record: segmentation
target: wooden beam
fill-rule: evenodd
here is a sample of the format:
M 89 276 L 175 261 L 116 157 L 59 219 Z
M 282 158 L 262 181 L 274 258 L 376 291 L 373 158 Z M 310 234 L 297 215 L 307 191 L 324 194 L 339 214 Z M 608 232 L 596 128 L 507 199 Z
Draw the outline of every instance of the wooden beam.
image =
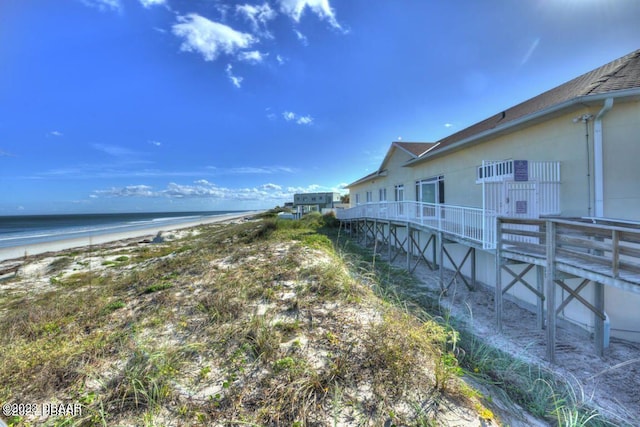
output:
M 461 271 L 462 268 L 469 257 L 470 254 L 474 253 L 474 247 L 469 247 L 467 251 L 460 264 L 458 266 L 447 250 L 443 244 L 443 251 L 455 269 L 453 277 L 451 279 L 443 290 L 447 291 L 455 279 L 459 276 L 470 291 L 475 289 L 469 284 L 464 276 Z
M 591 281 L 588 279 L 584 279 L 581 283 L 575 290 L 573 289 L 561 280 L 556 279 L 555 282 L 557 284 L 569 293 L 569 295 L 560 305 L 556 311 L 558 315 L 566 306 L 567 306 L 569 302 L 575 298 L 591 311 L 597 316 L 604 320 L 605 318 L 603 311 L 598 310 L 598 309 L 579 294 L 579 292 Z
M 439 282 L 442 290 L 444 291 L 444 244 L 443 233 L 440 231 L 438 231 L 437 236 L 438 241 L 439 245 L 439 260 L 440 258 Z
M 544 317 L 544 269 L 541 265 L 536 265 L 536 282 L 538 294 L 542 296 L 537 299 L 536 309 L 536 313 L 537 323 L 538 329 L 544 329 L 545 322 Z
M 393 257 L 394 258 L 390 258 L 390 262 L 394 262 L 400 252 L 405 250 L 405 242 L 408 242 L 408 238 L 406 236 L 404 240 L 400 241 L 400 240 L 397 235 L 397 225 L 394 225 L 392 229 L 390 227 L 390 233 L 393 235 L 394 239 L 394 246 L 397 248 Z
M 418 251 L 416 263 L 412 266 L 410 266 L 409 271 L 413 273 L 422 259 L 432 271 L 435 270 L 435 259 L 433 260 L 433 264 L 429 261 L 425 255 L 426 250 L 428 249 L 431 244 L 435 249 L 435 235 L 430 233 L 427 242 L 424 247 L 420 248 L 420 236 L 421 230 L 413 229 L 410 235 L 410 245 L 413 251 L 414 246 Z M 414 235 L 416 231 L 418 235 L 418 239 L 414 239 Z
M 556 328 L 555 291 L 555 272 L 556 226 L 555 222 L 547 221 L 546 228 L 546 256 L 545 279 L 545 297 L 547 304 L 547 317 L 546 321 L 547 329 L 546 339 L 547 351 L 547 358 L 550 363 L 555 363 Z
M 601 358 L 604 354 L 604 349 L 608 346 L 608 342 L 605 342 L 605 327 L 606 315 L 602 316 L 594 315 L 594 345 L 597 355 Z M 604 314 L 605 298 L 604 285 L 598 282 L 594 282 L 594 301 L 596 310 Z
M 531 291 L 539 297 L 543 297 L 543 294 L 538 294 L 537 290 L 532 287 L 523 277 L 533 268 L 534 264 L 528 264 L 520 273 L 516 273 L 510 268 L 506 265 L 503 266 L 503 269 L 509 273 L 513 278 L 509 284 L 503 288 L 502 292 L 505 293 L 514 285 L 519 282 L 521 283 Z
M 496 278 L 494 300 L 496 317 L 497 331 L 502 332 L 503 293 L 502 290 L 502 268 L 505 264 L 502 254 L 502 219 L 497 217 L 496 226 L 496 233 L 495 272 Z

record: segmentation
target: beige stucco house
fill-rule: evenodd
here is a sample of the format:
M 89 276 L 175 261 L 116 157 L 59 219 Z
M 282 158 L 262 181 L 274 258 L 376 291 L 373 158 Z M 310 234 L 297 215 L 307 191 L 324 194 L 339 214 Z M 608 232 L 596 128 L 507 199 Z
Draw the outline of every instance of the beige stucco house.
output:
M 640 49 L 627 55 L 438 141 L 427 143 L 393 142 L 378 171 L 349 184 L 351 209 L 341 214 L 343 218 L 407 219 L 425 225 L 423 233 L 439 231 L 444 219 L 454 220 L 454 208 L 464 212 L 458 221 L 468 221 L 460 229 L 475 229 L 477 234 L 459 241 L 451 240 L 444 243 L 451 253 L 464 253 L 469 245 L 476 245 L 479 250 L 474 252 L 474 266 L 461 268 L 461 273 L 469 275 L 471 267 L 477 280 L 489 286 L 496 286 L 498 273 L 503 283 L 511 277 L 496 267 L 496 246 L 495 223 L 497 217 L 535 219 L 553 217 L 589 219 L 623 227 L 637 227 L 640 222 Z M 611 335 L 640 341 L 640 290 L 626 286 L 605 286 L 604 310 L 606 314 L 606 325 Z M 590 330 L 596 327 L 591 311 L 575 300 L 564 305 L 559 316 Z M 544 298 L 537 296 L 521 283 L 516 283 L 507 293 L 525 304 L 535 304 Z M 597 286 L 594 281 L 578 290 L 585 300 L 594 303 Z M 522 278 L 536 284 L 536 275 L 545 274 L 540 270 L 533 269 Z M 437 259 L 447 268 L 458 268 L 446 259 Z

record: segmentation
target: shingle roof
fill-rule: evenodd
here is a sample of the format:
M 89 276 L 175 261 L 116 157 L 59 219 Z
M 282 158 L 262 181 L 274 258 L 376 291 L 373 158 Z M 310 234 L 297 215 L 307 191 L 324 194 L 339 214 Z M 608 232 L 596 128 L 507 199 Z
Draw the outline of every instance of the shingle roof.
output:
M 565 83 L 462 130 L 444 138 L 435 143 L 393 142 L 380 169 L 352 183 L 348 187 L 370 180 L 383 173 L 382 167 L 393 151 L 394 147 L 399 147 L 414 157 L 406 163 L 409 165 L 420 162 L 427 157 L 426 154 L 437 153 L 445 148 L 454 144 L 500 128 L 519 119 L 527 120 L 527 117 L 567 102 L 592 95 L 604 94 L 627 89 L 640 89 L 640 49 L 635 51 Z
M 496 128 L 525 117 L 563 103 L 586 96 L 608 93 L 619 90 L 640 88 L 640 49 L 624 56 L 532 98 L 440 140 L 438 147 L 429 152 L 435 153 L 455 143 Z M 420 159 L 414 159 L 412 164 Z
M 411 160 L 415 160 L 428 151 L 438 145 L 436 143 L 412 142 L 396 141 L 391 144 L 391 145 L 387 153 L 378 170 L 361 178 L 347 186 L 347 188 L 370 180 L 387 173 L 383 168 L 386 163 L 389 159 L 396 148 L 399 148 L 411 156 Z
M 421 155 L 436 145 L 435 143 L 406 142 L 397 141 L 393 143 L 403 149 L 416 157 Z
M 367 181 L 374 178 L 379 175 L 380 170 L 376 170 L 376 171 L 365 176 L 357 180 L 352 183 L 347 185 L 346 188 L 349 188 L 356 185 Z

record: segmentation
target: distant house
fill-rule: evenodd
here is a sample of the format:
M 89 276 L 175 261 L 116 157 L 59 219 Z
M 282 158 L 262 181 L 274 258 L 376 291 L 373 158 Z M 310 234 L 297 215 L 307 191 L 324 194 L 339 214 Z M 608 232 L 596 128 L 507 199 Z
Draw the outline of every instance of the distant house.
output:
M 640 341 L 640 275 L 622 280 L 616 267 L 610 278 L 596 275 L 588 266 L 591 255 L 593 264 L 612 258 L 618 263 L 618 237 L 611 238 L 610 227 L 635 228 L 640 220 L 640 49 L 440 140 L 430 143 L 393 142 L 378 170 L 348 185 L 352 208 L 341 213 L 340 218 L 351 221 L 371 219 L 383 221 L 379 232 L 372 228 L 365 232 L 378 239 L 386 240 L 410 253 L 425 252 L 425 248 L 410 243 L 414 225 L 427 241 L 432 234 L 442 238 L 442 245 L 452 256 L 446 257 L 434 250 L 433 261 L 499 289 L 504 282 L 509 283 L 508 294 L 526 303 L 541 305 L 558 294 L 555 310 L 560 308 L 558 316 L 591 330 L 602 327 L 601 320 L 611 321 L 611 335 Z M 520 225 L 507 225 L 505 229 L 521 230 L 520 242 L 545 245 L 543 221 L 552 217 L 599 224 L 604 228 L 588 237 L 603 244 L 588 250 L 579 272 L 564 266 L 557 267 L 576 273 L 564 279 L 553 295 L 533 292 L 543 273 L 541 269 L 530 269 L 512 283 L 513 275 L 495 264 L 507 256 L 521 264 L 510 269 L 517 275 L 530 265 L 545 266 L 545 259 L 512 254 L 500 244 L 509 239 L 496 230 L 496 218 L 518 220 Z M 640 266 L 640 240 L 627 246 L 628 266 Z M 473 248 L 472 265 L 460 266 L 454 254 L 467 254 Z M 598 310 L 600 285 L 607 284 L 603 291 L 604 308 Z M 568 248 L 573 240 L 582 237 L 562 237 Z M 396 230 L 404 221 L 410 226 Z M 525 226 L 526 219 L 538 221 Z M 585 278 L 590 283 L 580 285 Z
M 340 203 L 341 193 L 329 192 L 320 192 L 318 193 L 298 193 L 294 194 L 293 208 L 299 213 L 303 214 L 311 212 L 321 212 L 327 209 L 333 209 Z

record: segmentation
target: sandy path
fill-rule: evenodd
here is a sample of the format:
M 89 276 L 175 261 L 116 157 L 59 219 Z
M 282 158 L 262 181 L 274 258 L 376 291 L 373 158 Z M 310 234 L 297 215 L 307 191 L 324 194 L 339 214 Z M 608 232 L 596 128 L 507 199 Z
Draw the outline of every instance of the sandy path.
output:
M 558 320 L 557 331 L 556 364 L 550 364 L 546 359 L 546 348 L 545 331 L 537 328 L 535 314 L 509 300 L 504 302 L 503 331 L 497 331 L 492 289 L 482 286 L 471 292 L 460 282 L 450 288 L 449 296 L 441 299 L 441 303 L 448 307 L 456 318 L 463 320 L 467 327 L 486 342 L 532 364 L 540 365 L 571 384 L 578 397 L 590 406 L 595 406 L 612 421 L 621 426 L 639 425 L 640 413 L 640 344 L 613 338 L 603 357 L 597 357 L 592 337 L 587 331 L 563 321 Z M 424 289 L 439 293 L 439 272 L 431 270 L 421 262 L 414 273 Z M 444 278 L 447 282 L 453 277 L 453 271 L 445 270 Z M 395 266 L 404 267 L 403 263 L 396 261 Z

